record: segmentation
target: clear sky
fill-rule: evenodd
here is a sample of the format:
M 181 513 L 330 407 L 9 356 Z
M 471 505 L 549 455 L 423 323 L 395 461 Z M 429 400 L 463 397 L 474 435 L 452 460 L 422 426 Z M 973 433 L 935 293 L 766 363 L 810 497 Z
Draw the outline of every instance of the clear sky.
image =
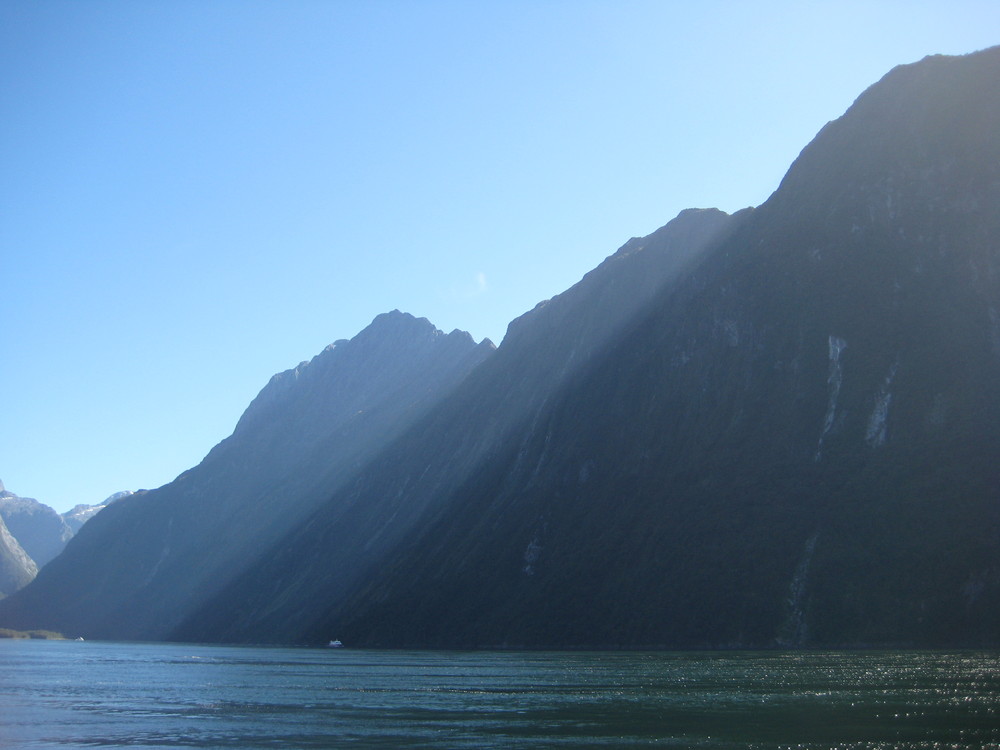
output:
M 8 0 L 0 8 L 0 477 L 9 490 L 65 510 L 78 502 L 95 503 L 117 490 L 157 487 L 193 465 L 232 430 L 241 412 L 272 375 L 310 358 L 335 339 L 352 337 L 381 312 L 397 308 L 499 343 L 510 320 L 571 285 L 628 239 L 654 231 L 684 208 L 716 206 L 729 212 L 765 201 L 805 143 L 891 67 L 934 53 L 961 54 L 1000 43 L 1000 2 L 866 2 L 392 1 Z

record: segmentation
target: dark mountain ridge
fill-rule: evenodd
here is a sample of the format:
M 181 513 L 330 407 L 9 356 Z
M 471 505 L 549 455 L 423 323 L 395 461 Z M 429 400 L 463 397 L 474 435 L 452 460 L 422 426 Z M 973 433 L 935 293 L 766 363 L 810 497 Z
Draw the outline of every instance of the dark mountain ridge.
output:
M 769 202 L 738 217 L 609 340 L 521 415 L 506 434 L 457 473 L 443 469 L 495 421 L 495 413 L 477 408 L 477 396 L 515 388 L 528 360 L 516 361 L 517 336 L 457 391 L 457 402 L 427 418 L 428 449 L 407 462 L 413 439 L 392 448 L 389 459 L 360 474 L 351 491 L 351 514 L 330 520 L 321 511 L 221 596 L 226 606 L 199 611 L 174 636 L 320 642 L 332 635 L 366 646 L 720 647 L 997 644 L 1000 635 L 1000 475 L 995 467 L 1000 443 L 1000 356 L 997 309 L 1000 304 L 1000 149 L 994 126 L 1000 98 L 1000 48 L 960 58 L 935 57 L 893 70 L 807 146 Z M 378 523 L 405 508 L 411 515 L 405 530 L 347 582 L 335 574 L 384 531 Z M 417 467 L 438 478 L 424 491 L 411 473 Z
M 343 348 L 272 380 L 227 441 L 171 485 L 103 510 L 35 581 L 0 605 L 0 622 L 17 628 L 48 627 L 96 636 L 319 644 L 338 636 L 350 645 L 444 647 L 562 647 L 975 646 L 1000 644 L 1000 217 L 1000 47 L 962 57 L 934 57 L 894 69 L 808 144 L 766 204 L 730 217 L 715 211 L 686 212 L 647 239 L 632 240 L 575 286 L 513 322 L 500 349 L 453 374 L 417 407 L 365 401 L 372 380 L 387 372 L 383 393 L 412 380 L 413 368 L 365 356 L 370 368 L 340 395 L 327 392 L 321 367 Z M 358 342 L 378 351 L 387 334 L 371 331 Z
M 401 544 L 473 474 L 515 445 L 557 389 L 646 309 L 651 299 L 733 223 L 727 214 L 711 209 L 686 211 L 649 237 L 631 240 L 575 286 L 514 321 L 497 353 L 458 385 L 441 404 L 379 455 L 326 503 L 200 609 L 194 611 L 170 637 L 185 640 L 215 640 L 285 641 L 298 639 L 332 604 L 379 569 L 384 556 Z

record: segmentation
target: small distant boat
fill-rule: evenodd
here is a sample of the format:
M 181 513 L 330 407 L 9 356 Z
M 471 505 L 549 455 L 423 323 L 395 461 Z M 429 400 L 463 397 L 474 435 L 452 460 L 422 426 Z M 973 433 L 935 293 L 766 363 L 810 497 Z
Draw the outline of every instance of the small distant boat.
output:
M 80 642 L 81 642 L 85 640 L 83 637 L 77 637 L 77 638 L 73 640 Z
M 344 648 L 343 643 L 339 640 L 331 640 L 327 645 L 328 648 Z

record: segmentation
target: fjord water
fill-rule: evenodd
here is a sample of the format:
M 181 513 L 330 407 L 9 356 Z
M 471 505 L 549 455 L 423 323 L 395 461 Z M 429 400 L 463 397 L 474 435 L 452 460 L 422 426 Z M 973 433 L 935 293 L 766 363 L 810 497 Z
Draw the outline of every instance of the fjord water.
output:
M 687 748 L 1000 748 L 1000 655 L 994 652 L 651 652 L 432 652 L 223 647 L 199 645 L 29 641 L 0 641 L 0 747 L 264 747 L 561 748 L 649 746 Z

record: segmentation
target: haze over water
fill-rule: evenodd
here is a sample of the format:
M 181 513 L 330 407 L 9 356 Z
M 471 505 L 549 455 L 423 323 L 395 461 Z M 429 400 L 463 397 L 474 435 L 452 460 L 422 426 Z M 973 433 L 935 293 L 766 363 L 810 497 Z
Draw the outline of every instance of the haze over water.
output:
M 203 645 L 25 641 L 0 641 L 0 747 L 89 747 L 100 746 L 257 748 L 290 747 L 563 748 L 640 746 L 726 748 L 1000 748 L 1000 655 L 990 652 L 788 652 L 644 653 L 622 652 L 423 652 L 223 647 Z

